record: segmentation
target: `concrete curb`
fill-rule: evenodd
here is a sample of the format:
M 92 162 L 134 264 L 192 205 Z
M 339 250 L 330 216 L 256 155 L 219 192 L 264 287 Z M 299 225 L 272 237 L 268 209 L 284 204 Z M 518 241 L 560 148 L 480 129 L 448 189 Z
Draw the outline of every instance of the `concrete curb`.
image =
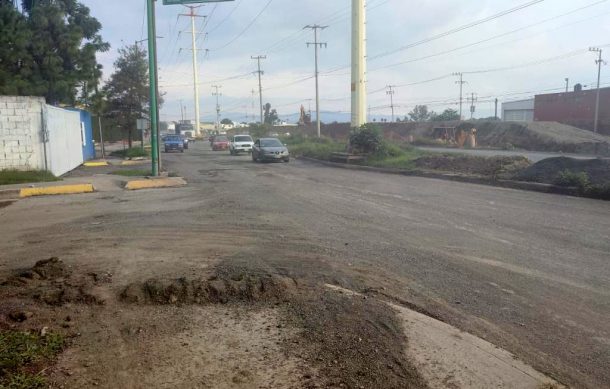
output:
M 19 197 L 24 198 L 36 196 L 56 195 L 77 194 L 86 193 L 90 193 L 94 192 L 94 188 L 92 184 L 74 184 L 70 185 L 52 186 L 42 187 L 24 188 L 20 189 L 19 193 Z
M 150 164 L 151 162 L 147 160 L 125 160 L 127 161 L 122 161 L 120 164 L 120 166 L 134 166 L 141 165 Z
M 18 199 L 20 196 L 20 190 L 18 189 L 10 189 L 8 190 L 0 190 L 0 201 L 5 200 L 11 200 Z
M 154 178 L 150 179 L 136 180 L 128 181 L 125 186 L 125 190 L 139 190 L 143 189 L 166 188 L 179 187 L 186 186 L 187 182 L 183 178 L 179 177 L 172 177 L 170 178 Z
M 377 172 L 381 173 L 437 179 L 476 184 L 499 187 L 514 189 L 574 196 L 579 196 L 578 188 L 562 187 L 552 185 L 539 183 L 507 180 L 493 180 L 479 176 L 468 176 L 456 174 L 449 174 L 420 171 L 413 171 L 390 168 L 383 168 L 355 165 L 325 161 L 307 157 L 298 157 L 298 159 L 333 167 L 353 170 Z
M 88 167 L 102 167 L 109 166 L 109 163 L 106 161 L 90 161 L 84 163 L 83 166 Z

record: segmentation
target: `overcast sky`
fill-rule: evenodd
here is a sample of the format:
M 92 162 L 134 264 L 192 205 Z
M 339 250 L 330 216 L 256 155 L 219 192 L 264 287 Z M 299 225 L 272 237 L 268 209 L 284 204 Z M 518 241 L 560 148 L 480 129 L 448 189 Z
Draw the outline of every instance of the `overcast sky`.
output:
M 465 75 L 464 96 L 475 93 L 478 98 L 476 117 L 493 116 L 493 97 L 504 101 L 530 97 L 536 92 L 563 88 L 569 76 L 571 87 L 576 81 L 591 86 L 596 79 L 595 55 L 586 51 L 588 47 L 610 45 L 610 1 L 588 0 L 368 0 L 369 102 L 372 115 L 389 115 L 389 98 L 383 89 L 387 85 L 398 85 L 394 96 L 397 115 L 403 116 L 417 104 L 427 104 L 435 111 L 458 107 L 459 89 L 454 72 L 479 72 Z M 313 32 L 302 27 L 316 23 L 329 26 L 321 34 L 321 40 L 329 44 L 320 53 L 321 111 L 348 112 L 350 108 L 350 0 L 236 0 L 209 4 L 196 9 L 197 14 L 209 16 L 195 20 L 198 33 L 200 91 L 202 116 L 209 121 L 215 107 L 211 84 L 222 84 L 221 108 L 235 120 L 245 120 L 245 115 L 253 115 L 251 90 L 257 90 L 256 63 L 249 56 L 268 55 L 263 62 L 263 95 L 283 116 L 297 112 L 301 104 L 308 108 L 308 99 L 315 98 L 315 85 L 312 77 L 314 70 L 314 51 L 305 44 L 313 39 Z M 190 19 L 177 16 L 189 10 L 181 6 L 165 6 L 158 0 L 157 34 L 164 37 L 159 42 L 160 83 L 166 102 L 161 112 L 162 120 L 180 119 L 180 99 L 185 104 L 189 118 L 194 114 Z M 111 74 L 118 47 L 146 37 L 145 16 L 145 0 L 82 0 L 103 24 L 102 36 L 113 45 L 110 51 L 99 56 L 107 77 Z M 405 47 L 529 3 L 525 8 L 410 48 Z M 602 71 L 602 83 L 610 82 L 609 68 Z

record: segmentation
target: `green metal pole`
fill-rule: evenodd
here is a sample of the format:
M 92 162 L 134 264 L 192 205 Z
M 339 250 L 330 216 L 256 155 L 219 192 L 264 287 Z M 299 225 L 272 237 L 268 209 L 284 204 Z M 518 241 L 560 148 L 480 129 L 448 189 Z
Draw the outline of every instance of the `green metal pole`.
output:
M 149 75 L 150 93 L 150 107 L 151 137 L 152 176 L 159 176 L 158 161 L 158 140 L 157 136 L 158 122 L 157 82 L 156 52 L 155 38 L 156 40 L 155 21 L 155 0 L 147 0 L 148 34 Z

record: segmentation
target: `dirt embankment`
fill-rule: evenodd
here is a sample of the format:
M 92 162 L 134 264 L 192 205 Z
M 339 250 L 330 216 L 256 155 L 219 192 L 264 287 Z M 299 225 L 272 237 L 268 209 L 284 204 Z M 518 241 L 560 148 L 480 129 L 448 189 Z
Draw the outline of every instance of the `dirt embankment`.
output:
M 415 165 L 418 170 L 455 173 L 488 177 L 494 179 L 520 170 L 530 166 L 530 161 L 526 158 L 521 156 L 509 157 L 481 157 L 462 155 L 433 155 L 421 157 L 415 160 Z
M 552 184 L 555 182 L 559 174 L 566 171 L 574 173 L 585 173 L 591 185 L 610 185 L 610 160 L 604 159 L 580 160 L 563 157 L 557 158 L 551 158 L 543 160 L 523 170 L 516 174 L 516 178 L 525 181 L 532 181 Z
M 182 330 L 177 330 L 151 316 L 144 322 L 139 318 L 139 328 L 123 328 L 131 311 L 154 310 L 158 307 L 187 311 L 196 306 L 229 306 L 234 311 L 266 312 L 270 310 L 281 312 L 277 330 L 278 344 L 286 358 L 303 363 L 289 375 L 297 380 L 289 386 L 307 388 L 329 387 L 358 388 L 427 388 L 426 384 L 405 354 L 407 340 L 400 321 L 393 310 L 379 300 L 365 297 L 355 299 L 335 293 L 312 281 L 271 274 L 261 269 L 243 268 L 225 263 L 201 275 L 173 279 L 153 278 L 121 287 L 113 284 L 112 275 L 107 273 L 82 273 L 67 266 L 58 257 L 36 262 L 34 267 L 11 276 L 0 285 L 0 331 L 26 331 L 39 332 L 41 327 L 64 335 L 72 341 L 67 342 L 69 357 L 62 357 L 61 368 L 55 368 L 52 359 L 43 368 L 51 386 L 61 386 L 65 380 L 74 380 L 72 384 L 100 385 L 112 371 L 104 369 L 104 361 L 125 347 L 124 340 L 117 343 L 108 325 L 119 327 L 117 335 L 128 339 L 155 335 L 146 342 L 154 344 L 179 335 Z M 232 379 L 230 387 L 247 387 L 252 378 L 250 373 L 240 371 Z M 150 357 L 147 350 L 146 355 L 134 356 L 129 363 L 140 366 Z M 249 333 L 248 338 L 269 337 L 268 326 L 259 333 Z M 246 355 L 248 362 L 256 364 L 260 357 Z M 232 345 L 231 334 L 224 334 L 227 344 Z M 277 382 L 269 387 L 283 387 L 287 382 Z M 182 350 L 164 350 L 169 358 L 174 353 Z M 220 360 L 203 367 L 212 370 Z M 70 362 L 71 358 L 84 359 L 84 362 Z M 191 339 L 181 344 L 193 344 L 195 340 Z M 209 375 L 200 382 L 209 382 Z M 252 343 L 248 348 L 255 348 L 258 344 Z M 159 360 L 149 362 L 159 366 Z
M 375 123 L 383 130 L 385 138 L 397 142 L 405 142 L 411 137 L 422 142 L 429 143 L 433 141 L 434 127 L 454 127 L 468 129 L 477 128 L 477 141 L 480 147 L 504 149 L 520 149 L 534 151 L 540 151 L 573 153 L 606 156 L 610 156 L 610 137 L 567 125 L 553 122 L 533 122 L 525 123 L 494 121 L 475 121 L 462 123 L 456 122 L 429 122 L 417 123 L 413 122 L 395 123 Z M 350 123 L 334 123 L 325 125 L 321 128 L 323 134 L 337 140 L 346 140 L 350 130 Z M 316 130 L 312 127 L 278 127 L 277 132 L 282 133 L 302 133 L 314 136 Z

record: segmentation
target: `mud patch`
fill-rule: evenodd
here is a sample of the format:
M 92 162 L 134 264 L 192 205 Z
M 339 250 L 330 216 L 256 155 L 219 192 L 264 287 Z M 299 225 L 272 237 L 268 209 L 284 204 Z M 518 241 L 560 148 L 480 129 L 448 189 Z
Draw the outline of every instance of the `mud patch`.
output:
M 76 303 L 96 305 L 101 305 L 105 303 L 105 297 L 97 287 L 101 283 L 110 283 L 112 275 L 108 273 L 103 274 L 91 273 L 84 275 L 73 275 L 72 270 L 60 258 L 55 257 L 39 261 L 31 268 L 23 271 L 1 283 L 0 295 L 7 299 L 12 297 L 23 298 L 30 298 L 52 306 L 61 306 L 68 303 Z
M 365 388 L 427 388 L 427 384 L 408 359 L 404 350 L 407 343 L 401 322 L 397 318 L 395 312 L 382 302 L 362 296 L 350 296 L 339 294 L 333 291 L 318 291 L 314 293 L 297 295 L 289 307 L 290 316 L 295 326 L 302 328 L 303 343 L 297 348 L 293 348 L 293 352 L 304 352 L 307 360 L 318 369 L 323 380 L 320 384 L 326 387 Z
M 156 278 L 150 279 L 142 283 L 135 283 L 127 286 L 120 295 L 121 300 L 128 303 L 145 304 L 158 304 L 162 305 L 173 304 L 226 304 L 230 302 L 285 302 L 297 287 L 297 282 L 291 278 L 273 275 L 261 275 L 242 273 L 236 273 L 232 275 L 215 275 L 206 279 L 194 279 L 180 278 L 172 280 L 165 280 Z
M 7 201 L 0 201 L 0 209 L 7 207 L 13 204 L 17 200 L 11 200 Z

